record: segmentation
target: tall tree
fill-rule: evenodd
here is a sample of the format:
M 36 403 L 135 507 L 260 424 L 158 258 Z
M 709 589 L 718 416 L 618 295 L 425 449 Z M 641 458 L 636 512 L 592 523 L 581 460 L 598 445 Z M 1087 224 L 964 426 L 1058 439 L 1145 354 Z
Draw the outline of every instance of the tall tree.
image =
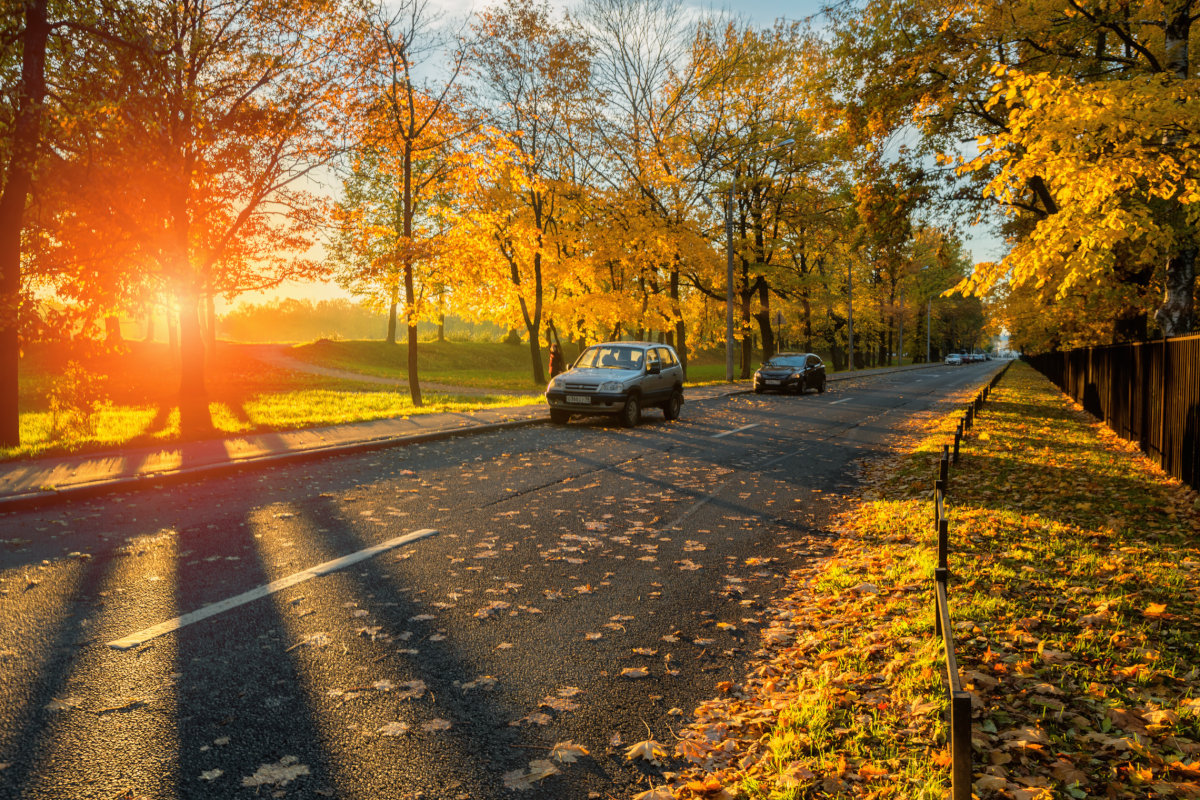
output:
M 321 267 L 306 257 L 322 208 L 303 180 L 339 152 L 335 136 L 349 110 L 344 105 L 345 77 L 354 65 L 360 27 L 335 0 L 231 0 L 227 2 L 153 0 L 111 22 L 117 37 L 131 45 L 106 89 L 119 110 L 103 144 L 139 162 L 149 193 L 140 233 L 147 249 L 158 255 L 164 280 L 179 302 L 181 365 L 179 405 L 184 436 L 203 434 L 212 428 L 205 388 L 205 352 L 200 323 L 201 305 L 206 298 L 274 287 L 285 280 L 320 275 Z
M 457 87 L 466 51 L 423 0 L 403 0 L 397 4 L 379 4 L 370 14 L 370 58 L 365 80 L 359 88 L 367 108 L 350 178 L 346 182 L 347 198 L 339 207 L 342 224 L 341 242 L 350 260 L 341 283 L 368 293 L 382 289 L 389 305 L 388 341 L 395 343 L 397 303 L 402 286 L 407 337 L 407 371 L 410 396 L 415 407 L 422 404 L 418 372 L 417 322 L 421 309 L 419 265 L 428 268 L 437 263 L 431 225 L 414 225 L 422 215 L 429 224 L 428 211 L 450 168 L 449 149 L 473 127 Z M 434 55 L 449 53 L 443 78 L 431 78 Z
M 14 87 L 5 86 L 4 106 L 0 114 L 0 153 L 3 157 L 2 191 L 0 195 L 0 446 L 16 446 L 20 441 L 18 388 L 22 242 L 26 209 L 34 172 L 41 156 L 43 106 L 46 95 L 46 57 L 50 28 L 47 0 L 26 0 L 8 5 L 1 19 L 0 59 L 6 68 L 19 67 L 19 77 Z
M 545 383 L 540 344 L 544 311 L 547 261 L 568 256 L 554 241 L 566 209 L 563 195 L 573 171 L 570 130 L 578 125 L 589 87 L 591 47 L 580 26 L 568 17 L 558 19 L 544 0 L 505 0 L 479 14 L 472 54 L 472 69 L 491 124 L 497 167 L 492 174 L 498 180 L 491 191 L 481 186 L 473 195 L 478 202 L 516 204 L 511 213 L 496 205 L 475 223 L 468 216 L 459 219 L 481 231 L 493 244 L 506 267 L 529 341 L 533 382 Z

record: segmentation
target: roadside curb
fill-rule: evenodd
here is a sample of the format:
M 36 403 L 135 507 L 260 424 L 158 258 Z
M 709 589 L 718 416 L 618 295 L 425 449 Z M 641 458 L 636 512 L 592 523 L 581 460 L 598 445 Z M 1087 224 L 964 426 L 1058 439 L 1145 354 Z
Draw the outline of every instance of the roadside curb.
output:
M 295 451 L 243 457 L 223 462 L 217 462 L 116 478 L 106 478 L 56 489 L 47 489 L 0 496 L 0 513 L 46 507 L 56 502 L 97 496 L 126 488 L 135 489 L 144 487 L 148 484 L 167 484 L 181 482 L 199 475 L 215 475 L 231 473 L 265 464 L 315 459 L 330 455 L 366 452 L 395 446 L 433 442 L 482 433 L 525 427 L 549 422 L 548 415 L 496 423 L 484 423 L 422 433 L 379 437 L 374 439 L 317 446 Z

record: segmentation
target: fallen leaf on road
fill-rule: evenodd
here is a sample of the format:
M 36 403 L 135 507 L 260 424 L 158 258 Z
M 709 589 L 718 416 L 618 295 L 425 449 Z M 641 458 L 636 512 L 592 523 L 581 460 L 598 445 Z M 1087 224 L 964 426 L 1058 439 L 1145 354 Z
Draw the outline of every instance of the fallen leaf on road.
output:
M 423 731 L 430 732 L 446 730 L 450 729 L 452 724 L 449 720 L 438 718 L 422 723 L 420 727 Z
M 674 796 L 672 792 L 669 788 L 665 787 L 656 787 L 634 796 L 634 800 L 674 800 Z
M 376 731 L 382 735 L 394 737 L 402 735 L 408 732 L 410 728 L 409 723 L 394 721 L 385 724 Z
M 649 673 L 648 670 L 643 667 L 628 667 L 622 669 L 620 675 L 627 678 L 635 679 L 648 677 Z
M 222 769 L 213 769 L 211 770 L 205 771 L 200 774 L 200 779 L 207 781 L 212 781 L 224 774 Z
M 281 758 L 279 762 L 260 765 L 254 775 L 242 778 L 242 785 L 247 787 L 269 785 L 285 785 L 299 777 L 310 774 L 309 766 L 297 763 L 298 757 L 289 755 Z
M 628 760 L 640 759 L 645 760 L 653 764 L 661 766 L 660 759 L 665 758 L 667 754 L 662 745 L 653 739 L 648 739 L 636 743 L 630 746 L 626 751 L 625 758 Z
M 553 748 L 551 754 L 551 758 L 562 763 L 573 763 L 579 758 L 589 755 L 589 751 L 585 748 L 576 744 L 571 740 L 556 743 Z

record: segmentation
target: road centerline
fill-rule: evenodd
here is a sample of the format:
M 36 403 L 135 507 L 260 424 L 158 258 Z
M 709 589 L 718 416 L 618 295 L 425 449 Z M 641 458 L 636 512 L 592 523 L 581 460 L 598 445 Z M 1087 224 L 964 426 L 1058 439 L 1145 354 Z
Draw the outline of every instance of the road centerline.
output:
M 848 402 L 856 398 L 852 397 L 844 398 L 844 399 L 831 402 L 827 405 L 834 405 L 843 403 Z
M 710 438 L 721 438 L 762 425 L 764 423 L 752 423 L 744 426 L 712 435 Z
M 421 529 L 325 562 L 269 583 L 136 632 L 108 643 L 109 647 L 119 650 L 127 650 L 141 645 L 164 634 L 178 630 L 188 625 L 217 615 L 311 579 L 323 576 L 368 559 L 396 547 L 437 534 L 436 529 Z

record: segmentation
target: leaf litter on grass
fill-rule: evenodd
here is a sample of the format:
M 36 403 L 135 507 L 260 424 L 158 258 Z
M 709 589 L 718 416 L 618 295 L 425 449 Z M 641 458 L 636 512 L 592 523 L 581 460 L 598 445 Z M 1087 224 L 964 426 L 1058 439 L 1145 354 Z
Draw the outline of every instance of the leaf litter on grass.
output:
M 1167 476 L 1023 364 L 1015 364 L 990 396 L 951 473 L 947 502 L 950 531 L 950 603 L 956 651 L 965 686 L 973 695 L 973 791 L 979 798 L 1200 797 L 1200 604 L 1194 587 L 1200 584 L 1200 506 L 1196 494 Z M 674 748 L 681 771 L 669 777 L 675 798 L 711 797 L 717 786 L 746 797 L 944 798 L 950 770 L 944 731 L 944 658 L 932 624 L 932 575 L 936 557 L 930 490 L 943 444 L 951 437 L 958 415 L 928 422 L 903 457 L 866 465 L 863 496 L 837 523 L 839 537 L 823 560 L 791 574 L 791 591 L 765 623 L 757 662 L 743 684 L 702 705 Z

